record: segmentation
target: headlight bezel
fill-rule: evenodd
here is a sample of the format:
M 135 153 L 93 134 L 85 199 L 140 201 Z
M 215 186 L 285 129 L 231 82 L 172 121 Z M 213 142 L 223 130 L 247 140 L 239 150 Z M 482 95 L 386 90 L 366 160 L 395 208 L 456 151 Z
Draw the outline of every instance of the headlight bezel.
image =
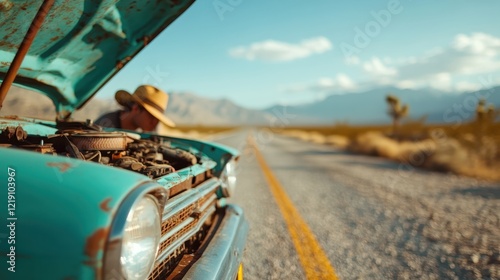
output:
M 146 279 L 153 268 L 158 251 L 159 244 L 161 237 L 161 217 L 156 200 L 150 195 L 146 195 L 136 201 L 129 213 L 125 227 L 121 245 L 121 252 L 120 259 L 121 271 L 124 275 L 126 279 Z M 146 247 L 136 245 L 142 242 L 148 244 L 148 252 L 141 254 L 137 252 L 137 247 Z M 148 226 L 152 227 L 152 231 L 144 231 L 140 229 L 132 229 L 141 225 L 143 229 Z M 138 230 L 143 235 L 138 237 L 132 232 Z M 140 271 L 137 268 L 137 263 L 141 263 L 147 267 L 140 267 Z M 148 221 L 152 224 L 147 225 Z M 148 213 L 145 211 L 153 211 Z M 127 234 L 127 230 L 131 231 Z
M 236 170 L 237 166 L 237 158 L 233 158 L 227 162 L 224 166 L 221 173 L 219 178 L 221 187 L 221 196 L 227 198 L 232 197 L 236 188 L 237 180 L 237 174 Z
M 149 182 L 134 189 L 123 201 L 116 212 L 110 228 L 104 251 L 103 262 L 103 279 L 109 278 L 110 276 L 115 278 L 119 277 L 126 279 L 121 261 L 125 229 L 127 222 L 127 218 L 139 201 L 146 198 L 150 198 L 157 206 L 160 227 L 159 230 L 160 240 L 161 238 L 161 228 L 163 209 L 168 197 L 167 193 L 158 185 L 153 182 Z M 159 242 L 158 240 L 149 272 L 154 268 L 155 260 L 158 253 Z

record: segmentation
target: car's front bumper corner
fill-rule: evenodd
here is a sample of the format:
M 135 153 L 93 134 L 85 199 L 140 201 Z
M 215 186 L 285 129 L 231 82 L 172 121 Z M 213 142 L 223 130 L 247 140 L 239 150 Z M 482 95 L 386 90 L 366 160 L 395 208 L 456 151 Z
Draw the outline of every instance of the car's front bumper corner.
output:
M 187 272 L 183 279 L 196 279 L 213 280 L 226 279 L 235 280 L 238 274 L 249 229 L 249 227 L 244 215 L 242 209 L 237 206 L 231 204 L 226 207 L 225 216 L 211 241 L 201 256 Z

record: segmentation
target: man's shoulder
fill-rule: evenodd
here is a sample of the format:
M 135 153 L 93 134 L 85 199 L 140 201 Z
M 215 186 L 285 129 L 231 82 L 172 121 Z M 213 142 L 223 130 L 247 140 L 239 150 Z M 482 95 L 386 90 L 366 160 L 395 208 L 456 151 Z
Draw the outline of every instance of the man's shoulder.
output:
M 105 127 L 111 127 L 120 128 L 121 126 L 120 119 L 120 115 L 122 111 L 123 110 L 118 110 L 116 111 L 110 112 L 105 114 L 101 116 L 96 120 L 93 122 L 96 124 Z

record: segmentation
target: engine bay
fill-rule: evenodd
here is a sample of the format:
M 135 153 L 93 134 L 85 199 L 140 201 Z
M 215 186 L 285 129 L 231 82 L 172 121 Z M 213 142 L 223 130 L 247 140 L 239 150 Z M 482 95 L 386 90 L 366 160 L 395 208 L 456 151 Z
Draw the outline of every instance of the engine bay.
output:
M 0 132 L 0 147 L 17 148 L 45 154 L 49 154 L 74 158 L 86 161 L 90 161 L 110 166 L 118 167 L 140 173 L 152 178 L 156 178 L 196 164 L 199 160 L 193 153 L 171 146 L 170 142 L 160 137 L 153 136 L 148 139 L 141 139 L 139 134 L 124 132 L 102 132 L 98 126 L 86 126 L 73 123 L 67 123 L 58 126 L 56 134 L 45 136 L 30 135 L 20 126 L 7 126 Z

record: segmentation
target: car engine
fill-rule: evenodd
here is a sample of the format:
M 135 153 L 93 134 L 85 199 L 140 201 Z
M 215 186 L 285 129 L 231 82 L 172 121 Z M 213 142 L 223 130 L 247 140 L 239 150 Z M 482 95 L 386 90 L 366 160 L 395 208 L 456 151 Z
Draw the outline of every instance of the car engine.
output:
M 18 148 L 41 153 L 70 157 L 134 171 L 143 174 L 152 178 L 156 178 L 196 164 L 199 160 L 193 153 L 177 148 L 171 147 L 170 143 L 159 137 L 154 136 L 149 139 L 142 139 L 138 134 L 123 132 L 102 132 L 98 126 L 66 122 L 58 125 L 58 130 L 55 134 L 44 137 L 33 135 L 28 135 L 21 126 L 9 126 L 0 132 L 0 147 Z

